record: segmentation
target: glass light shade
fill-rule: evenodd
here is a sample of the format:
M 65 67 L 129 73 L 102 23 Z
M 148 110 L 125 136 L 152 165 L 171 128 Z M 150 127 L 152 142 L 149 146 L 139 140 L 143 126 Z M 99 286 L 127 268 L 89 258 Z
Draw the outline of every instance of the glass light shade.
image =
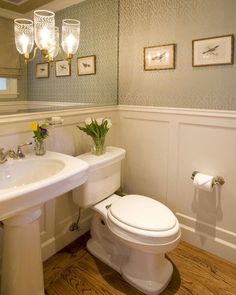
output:
M 80 23 L 78 20 L 70 19 L 64 19 L 62 23 L 62 42 L 61 44 L 64 51 L 68 56 L 70 56 L 76 53 L 78 49 L 80 37 Z
M 35 40 L 36 44 L 40 50 L 46 50 L 48 51 L 52 45 L 52 41 L 54 37 L 55 23 L 55 13 L 50 11 L 44 10 L 36 10 L 34 13 L 35 36 Z
M 33 21 L 26 19 L 15 19 L 14 21 L 15 41 L 16 47 L 19 53 L 24 55 L 27 58 L 29 58 L 29 55 L 33 48 L 34 44 L 34 30 Z
M 53 40 L 52 38 L 52 43 L 48 51 L 50 61 L 51 60 L 53 60 L 58 54 L 60 49 L 59 34 L 59 28 L 57 27 L 55 27 L 54 36 Z

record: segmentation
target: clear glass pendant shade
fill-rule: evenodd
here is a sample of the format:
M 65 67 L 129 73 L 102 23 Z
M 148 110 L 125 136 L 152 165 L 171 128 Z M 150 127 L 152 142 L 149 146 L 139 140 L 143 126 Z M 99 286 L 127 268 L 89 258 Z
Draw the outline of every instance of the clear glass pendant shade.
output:
M 47 51 L 51 48 L 53 40 L 54 40 L 55 28 L 55 13 L 50 11 L 44 10 L 36 10 L 34 13 L 35 36 L 35 40 L 36 44 L 40 50 L 47 50 Z
M 39 48 L 44 59 L 45 60 L 52 61 L 57 56 L 60 51 L 60 39 L 59 28 L 55 26 L 55 13 L 47 10 L 36 10 L 34 13 L 34 21 L 26 19 L 14 19 L 15 41 L 16 47 L 19 53 L 24 55 L 25 61 L 33 60 L 35 56 L 37 47 Z M 80 21 L 73 19 L 66 19 L 62 21 L 62 31 L 61 44 L 64 51 L 67 55 L 68 62 L 70 61 L 78 49 L 80 37 Z M 35 41 L 36 46 L 33 57 L 30 60 L 29 55 L 33 49 Z
M 78 49 L 80 36 L 80 22 L 76 20 L 72 19 L 64 19 L 62 23 L 62 42 L 61 44 L 64 51 L 68 56 L 75 54 Z
M 28 58 L 30 53 L 33 49 L 34 43 L 34 30 L 33 21 L 26 19 L 15 19 L 14 21 L 15 41 L 16 47 L 19 53 L 24 55 L 27 59 Z
M 59 32 L 59 28 L 57 27 L 55 27 L 54 34 L 54 36 L 51 47 L 49 48 L 48 53 L 51 61 L 52 60 L 58 55 L 58 54 L 60 50 Z

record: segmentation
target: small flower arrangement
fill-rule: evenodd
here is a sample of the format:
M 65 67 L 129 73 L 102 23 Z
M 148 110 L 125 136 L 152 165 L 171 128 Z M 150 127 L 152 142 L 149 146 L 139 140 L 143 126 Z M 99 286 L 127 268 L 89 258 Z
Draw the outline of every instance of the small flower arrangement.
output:
M 41 125 L 36 121 L 37 122 L 32 122 L 30 125 L 30 127 L 34 134 L 33 138 L 36 140 L 40 141 L 45 139 L 47 138 L 49 134 L 48 133 L 48 125 L 45 123 L 41 124 Z
M 46 153 L 45 140 L 48 136 L 49 135 L 48 130 L 48 126 L 46 123 L 42 123 L 41 126 L 37 121 L 30 123 L 30 129 L 33 131 L 34 135 L 33 137 L 35 142 L 35 151 L 36 155 L 42 155 Z
M 97 155 L 102 155 L 105 151 L 105 137 L 110 128 L 111 128 L 112 124 L 111 120 L 108 118 L 102 118 L 94 119 L 89 117 L 85 119 L 85 127 L 77 126 L 80 130 L 84 132 L 92 138 L 94 143 L 94 148 L 93 146 L 92 152 Z

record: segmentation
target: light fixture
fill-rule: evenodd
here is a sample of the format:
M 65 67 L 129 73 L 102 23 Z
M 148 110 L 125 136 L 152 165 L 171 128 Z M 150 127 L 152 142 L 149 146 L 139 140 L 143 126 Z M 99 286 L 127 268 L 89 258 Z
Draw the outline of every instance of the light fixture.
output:
M 14 19 L 15 41 L 16 47 L 19 53 L 22 54 L 26 62 L 35 58 L 36 50 L 39 49 L 44 59 L 50 62 L 57 56 L 60 51 L 60 40 L 59 28 L 55 26 L 55 13 L 50 11 L 44 10 L 35 10 L 34 13 L 34 23 L 32 20 L 24 19 Z M 61 43 L 63 51 L 65 52 L 69 63 L 78 49 L 80 36 L 80 21 L 73 19 L 66 19 L 62 21 L 62 34 Z M 32 52 L 34 45 L 34 41 L 36 45 L 33 56 L 34 57 L 30 58 L 30 53 Z

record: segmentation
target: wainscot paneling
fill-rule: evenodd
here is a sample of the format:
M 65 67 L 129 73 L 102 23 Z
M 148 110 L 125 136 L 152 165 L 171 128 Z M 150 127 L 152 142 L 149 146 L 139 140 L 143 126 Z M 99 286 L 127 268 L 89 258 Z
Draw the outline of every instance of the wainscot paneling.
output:
M 87 109 L 73 110 L 73 111 L 38 113 L 23 115 L 17 115 L 1 117 L 0 122 L 0 147 L 7 149 L 11 148 L 15 149 L 21 143 L 32 141 L 32 133 L 29 129 L 29 123 L 36 120 L 42 121 L 46 118 L 54 116 L 61 116 L 64 120 L 63 124 L 58 126 L 50 127 L 49 132 L 49 136 L 47 140 L 47 149 L 75 156 L 85 152 L 89 151 L 91 142 L 87 135 L 86 135 L 75 126 L 79 124 L 82 124 L 87 117 L 111 117 L 113 125 L 107 137 L 107 144 L 118 145 L 117 128 L 116 120 L 117 114 L 117 106 L 112 107 L 102 107 Z M 43 213 L 40 220 L 42 253 L 43 261 L 89 230 L 91 215 L 91 210 L 82 211 L 79 231 L 70 232 L 69 227 L 71 223 L 76 221 L 78 216 L 78 206 L 73 203 L 71 192 L 70 192 L 55 199 L 43 204 Z M 26 153 L 34 151 L 32 146 L 23 148 Z M 2 237 L 2 229 L 0 232 L 0 249 L 1 251 Z
M 149 107 L 121 106 L 104 107 L 70 111 L 20 116 L 11 116 L 0 119 L 0 146 L 6 148 L 14 148 L 19 144 L 32 140 L 32 134 L 29 130 L 29 122 L 53 116 L 62 116 L 64 120 L 63 125 L 51 128 L 49 137 L 47 141 L 48 149 L 72 155 L 77 155 L 88 151 L 91 142 L 87 136 L 78 130 L 76 125 L 83 122 L 87 116 L 101 117 L 111 117 L 113 124 L 112 128 L 107 137 L 107 144 L 125 147 L 127 151 L 126 158 L 123 162 L 122 188 L 124 192 L 142 194 L 149 196 L 164 203 L 175 212 L 181 225 L 183 240 L 231 261 L 236 263 L 236 222 L 234 210 L 236 206 L 236 167 L 235 162 L 236 140 L 236 112 Z M 77 219 L 78 208 L 73 202 L 70 192 L 44 204 L 41 222 L 41 235 L 43 259 L 46 259 L 89 229 L 91 211 L 82 212 L 79 232 L 72 232 L 68 230 L 70 224 Z M 226 182 L 221 189 L 211 193 L 195 192 L 190 176 L 194 170 L 209 174 L 223 176 Z M 1 230 L 0 235 L 0 244 L 2 237 Z M 24 149 L 29 152 L 32 148 Z
M 124 167 L 123 190 L 128 193 L 137 194 L 144 194 L 164 203 L 174 211 L 181 225 L 182 231 L 182 239 L 199 247 L 236 263 L 236 220 L 235 216 L 236 200 L 236 158 L 235 154 L 236 148 L 236 112 L 198 110 L 127 106 L 123 105 L 119 107 L 120 130 L 121 142 L 127 151 L 127 155 Z M 191 178 L 191 173 L 196 170 L 206 174 L 224 176 L 225 184 L 210 193 L 195 190 Z

